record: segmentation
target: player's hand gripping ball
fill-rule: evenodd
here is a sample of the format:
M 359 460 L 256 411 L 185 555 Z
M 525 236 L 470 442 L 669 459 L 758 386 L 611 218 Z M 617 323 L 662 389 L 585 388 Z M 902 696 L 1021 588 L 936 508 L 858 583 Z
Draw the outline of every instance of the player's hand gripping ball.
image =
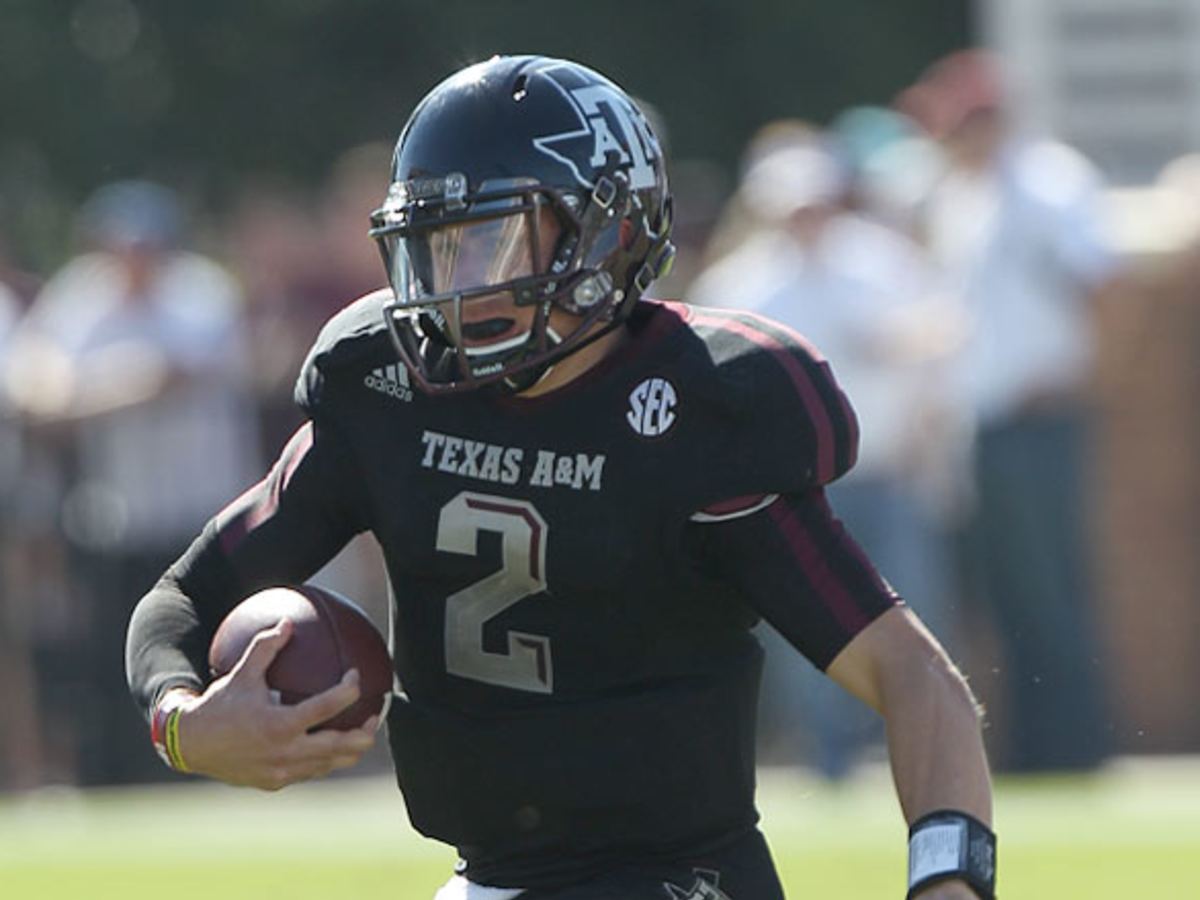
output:
M 284 704 L 294 704 L 336 685 L 352 667 L 359 671 L 360 697 L 355 703 L 311 730 L 347 730 L 361 726 L 370 717 L 381 712 L 393 686 L 393 668 L 385 642 L 366 614 L 348 599 L 315 586 L 279 587 L 259 591 L 236 606 L 219 625 L 209 649 L 209 663 L 214 679 L 228 673 L 241 658 L 255 635 L 286 618 L 293 622 L 293 634 L 266 671 L 266 681 Z

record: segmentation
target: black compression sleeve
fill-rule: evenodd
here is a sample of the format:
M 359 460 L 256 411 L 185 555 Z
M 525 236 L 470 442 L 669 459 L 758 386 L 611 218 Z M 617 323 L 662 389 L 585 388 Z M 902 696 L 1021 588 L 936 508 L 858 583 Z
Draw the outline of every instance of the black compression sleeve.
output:
M 212 610 L 200 604 L 180 584 L 179 570 L 188 568 L 188 561 L 204 554 L 204 549 L 216 542 L 215 523 L 210 523 L 182 559 L 168 570 L 154 587 L 144 596 L 135 609 L 128 628 L 126 646 L 126 667 L 128 683 L 135 702 L 149 718 L 159 697 L 170 688 L 180 686 L 202 691 L 207 679 L 207 648 L 223 614 L 224 603 L 214 603 Z M 225 591 L 226 597 L 237 596 L 231 591 Z
M 136 607 L 129 626 L 126 647 L 127 679 L 135 701 L 149 717 L 157 700 L 166 689 L 180 685 L 200 690 L 208 681 L 207 648 L 221 620 L 241 599 L 265 587 L 302 583 L 330 560 L 354 535 L 368 527 L 366 507 L 348 451 L 332 435 L 308 423 L 296 433 L 269 474 L 210 521 L 202 534 Z

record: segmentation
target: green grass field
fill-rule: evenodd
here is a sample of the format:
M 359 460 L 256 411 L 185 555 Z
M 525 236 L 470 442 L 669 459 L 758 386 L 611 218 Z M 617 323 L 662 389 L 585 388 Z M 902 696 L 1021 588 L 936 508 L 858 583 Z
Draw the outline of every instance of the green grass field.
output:
M 88 792 L 49 791 L 0 799 L 0 898 L 7 900 L 102 900 L 238 900 L 242 898 L 428 900 L 449 875 L 453 853 L 414 834 L 408 827 L 399 797 L 390 779 L 371 777 L 295 787 L 273 795 L 198 783 L 170 787 Z M 1099 776 L 1070 779 L 1000 780 L 997 789 L 997 819 L 1000 838 L 1000 895 L 1007 900 L 1100 900 L 1144 896 L 1162 900 L 1200 899 L 1200 761 L 1163 761 L 1118 764 Z M 836 789 L 794 773 L 762 772 L 760 798 L 764 824 L 791 899 L 862 900 L 903 896 L 904 831 L 885 771 L 869 772 Z

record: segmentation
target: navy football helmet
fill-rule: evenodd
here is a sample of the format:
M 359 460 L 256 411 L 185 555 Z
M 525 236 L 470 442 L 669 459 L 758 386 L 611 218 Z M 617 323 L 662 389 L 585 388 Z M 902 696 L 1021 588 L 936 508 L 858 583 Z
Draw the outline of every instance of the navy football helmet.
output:
M 517 391 L 531 386 L 558 360 L 622 323 L 650 282 L 667 271 L 675 252 L 670 240 L 671 204 L 662 150 L 645 116 L 625 92 L 603 76 L 575 62 L 533 56 L 498 57 L 464 69 L 436 86 L 417 106 L 399 138 L 393 159 L 392 181 L 383 205 L 373 213 L 371 234 L 381 251 L 395 298 L 385 305 L 385 318 L 397 350 L 419 386 L 428 393 L 450 392 L 500 382 Z

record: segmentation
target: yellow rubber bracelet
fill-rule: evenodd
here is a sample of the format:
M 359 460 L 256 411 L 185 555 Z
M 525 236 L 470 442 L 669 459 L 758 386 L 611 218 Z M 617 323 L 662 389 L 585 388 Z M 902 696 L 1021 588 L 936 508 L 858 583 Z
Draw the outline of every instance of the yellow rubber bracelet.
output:
M 190 771 L 181 754 L 179 744 L 179 722 L 182 711 L 182 706 L 178 706 L 168 714 L 165 726 L 165 746 L 169 765 L 174 769 L 182 773 L 189 773 Z

